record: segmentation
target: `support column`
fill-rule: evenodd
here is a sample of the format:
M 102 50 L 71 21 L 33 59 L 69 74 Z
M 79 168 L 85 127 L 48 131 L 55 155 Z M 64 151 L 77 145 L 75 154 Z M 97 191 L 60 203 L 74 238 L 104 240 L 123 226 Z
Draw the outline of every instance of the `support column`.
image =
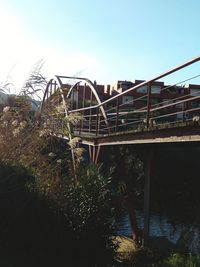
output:
M 99 157 L 100 150 L 100 146 L 99 145 L 97 146 L 93 146 L 89 145 L 89 151 L 90 163 L 92 163 L 97 164 Z
M 144 226 L 143 241 L 143 245 L 145 246 L 148 244 L 149 234 L 150 213 L 150 193 L 151 175 L 151 168 L 152 158 L 152 154 L 149 150 L 148 152 L 145 160 L 145 177 L 144 194 Z

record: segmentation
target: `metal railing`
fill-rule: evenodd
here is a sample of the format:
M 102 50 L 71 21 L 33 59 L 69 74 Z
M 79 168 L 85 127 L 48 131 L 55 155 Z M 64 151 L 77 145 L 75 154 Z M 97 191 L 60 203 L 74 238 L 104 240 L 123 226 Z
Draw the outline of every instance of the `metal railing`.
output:
M 51 80 L 48 84 L 41 108 L 41 113 L 45 114 L 45 108 L 53 106 L 62 102 L 64 106 L 63 116 L 69 116 L 69 114 L 78 113 L 81 115 L 79 121 L 74 128 L 78 135 L 84 134 L 96 136 L 121 132 L 132 131 L 141 131 L 144 129 L 152 129 L 160 125 L 168 127 L 177 123 L 185 121 L 190 121 L 196 116 L 200 115 L 200 84 L 199 91 L 192 94 L 187 88 L 179 86 L 181 83 L 198 78 L 200 74 L 183 79 L 169 86 L 163 86 L 157 93 L 151 89 L 157 81 L 181 70 L 199 61 L 200 61 L 200 56 L 165 72 L 147 81 L 142 82 L 122 92 L 108 98 L 102 101 L 96 84 L 85 78 L 62 76 L 56 76 L 56 80 Z M 125 102 L 123 96 L 131 96 L 131 100 Z M 63 83 L 63 79 L 73 80 L 72 85 L 68 82 Z M 137 90 L 146 87 L 146 92 L 142 93 Z M 57 114 L 52 115 L 56 119 Z M 179 90 L 183 90 L 180 94 Z M 64 89 L 67 85 L 67 90 Z

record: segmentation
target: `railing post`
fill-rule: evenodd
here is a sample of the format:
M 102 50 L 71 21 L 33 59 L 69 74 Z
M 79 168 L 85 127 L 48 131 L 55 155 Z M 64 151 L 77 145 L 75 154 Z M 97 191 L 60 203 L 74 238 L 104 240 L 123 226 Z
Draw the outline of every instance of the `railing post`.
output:
M 117 133 L 118 127 L 119 113 L 119 98 L 117 98 L 116 101 L 117 102 L 116 105 L 116 122 L 115 127 Z
M 79 84 L 77 84 L 77 90 L 76 103 L 76 109 L 80 108 L 79 107 Z
M 83 119 L 82 113 L 83 113 L 81 110 L 81 118 L 79 124 L 79 135 L 80 135 L 82 131 Z
M 151 104 L 151 82 L 149 82 L 147 86 L 147 110 L 146 121 L 146 125 L 148 129 L 149 127 L 150 114 Z
M 83 89 L 82 104 L 82 108 L 85 108 L 85 97 L 86 85 L 85 83 Z M 81 132 L 83 129 L 84 121 L 83 123 L 84 119 L 84 109 L 82 112 L 81 127 Z
M 89 134 L 91 132 L 91 128 L 92 118 L 92 109 L 90 109 L 89 116 Z M 90 106 L 92 106 L 93 96 L 93 94 L 91 90 L 90 101 Z
M 46 99 L 46 103 L 48 104 L 46 104 L 48 108 L 49 104 L 49 89 L 47 90 Z M 51 81 L 49 88 L 53 87 L 52 86 L 52 83 Z
M 99 107 L 97 108 L 96 117 L 96 137 L 98 135 L 99 131 Z
M 75 103 L 75 109 L 78 109 L 79 107 L 79 84 L 77 84 L 76 88 Z M 75 124 L 75 128 L 74 126 L 75 130 L 79 131 L 80 123 L 78 127 L 78 124 Z

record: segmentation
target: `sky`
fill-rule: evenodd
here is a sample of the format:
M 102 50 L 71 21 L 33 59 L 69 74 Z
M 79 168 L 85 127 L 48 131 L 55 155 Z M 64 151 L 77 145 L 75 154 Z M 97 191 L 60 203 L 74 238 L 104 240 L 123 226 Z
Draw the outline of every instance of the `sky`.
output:
M 0 84 L 10 79 L 18 89 L 26 78 L 32 67 L 39 60 L 44 59 L 43 74 L 48 78 L 58 75 L 76 75 L 95 80 L 100 84 L 111 83 L 116 80 L 149 79 L 163 72 L 192 58 L 200 55 L 200 37 L 199 33 L 200 25 L 199 13 L 200 7 L 200 0 L 194 0 L 90 0 L 0 0 Z M 200 74 L 199 66 L 188 75 L 195 75 Z

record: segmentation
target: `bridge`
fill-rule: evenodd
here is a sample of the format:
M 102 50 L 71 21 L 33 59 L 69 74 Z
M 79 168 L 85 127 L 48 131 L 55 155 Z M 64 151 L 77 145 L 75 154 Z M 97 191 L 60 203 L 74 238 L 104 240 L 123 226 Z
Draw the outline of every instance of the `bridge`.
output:
M 200 107 L 200 86 L 193 92 L 183 84 L 199 77 L 200 75 L 197 75 L 178 81 L 172 85 L 164 86 L 159 89 L 154 87 L 155 82 L 179 71 L 199 61 L 200 56 L 187 62 L 149 80 L 140 83 L 128 89 L 118 93 L 115 90 L 115 95 L 111 95 L 108 99 L 102 101 L 98 91 L 96 89 L 97 85 L 86 78 L 63 76 L 56 76 L 56 78 L 50 80 L 45 91 L 43 101 L 41 107 L 41 115 L 45 117 L 45 110 L 50 109 L 62 101 L 64 109 L 64 116 L 71 114 L 79 114 L 80 121 L 73 128 L 73 135 L 81 138 L 81 143 L 93 146 L 99 146 L 121 144 L 162 143 L 163 142 L 188 142 L 200 140 L 198 123 L 198 119 Z M 51 116 L 52 120 L 56 121 L 57 114 Z M 71 80 L 74 84 L 69 84 Z M 127 96 L 127 100 L 123 97 Z
M 40 116 L 42 120 L 50 122 L 54 134 L 63 138 L 68 138 L 77 137 L 80 143 L 90 146 L 89 147 L 90 158 L 92 162 L 97 163 L 101 146 L 130 144 L 134 145 L 161 144 L 194 143 L 200 141 L 200 85 L 189 86 L 186 84 L 200 77 L 200 73 L 191 74 L 191 67 L 200 61 L 200 57 L 196 57 L 149 80 L 136 83 L 132 86 L 127 87 L 123 85 L 115 90 L 102 94 L 98 89 L 98 85 L 86 78 L 63 76 L 56 75 L 55 78 L 50 80 L 46 88 L 40 111 Z M 149 211 L 150 189 L 150 179 L 152 152 L 148 150 L 147 153 L 145 183 L 145 220 L 144 233 L 145 239 L 147 239 L 149 230 Z M 172 75 L 176 81 L 170 85 L 165 85 L 159 79 L 166 79 Z M 61 125 L 66 127 L 68 133 L 68 137 L 63 135 L 63 131 L 59 131 Z M 72 123 L 68 120 L 67 125 L 63 125 L 63 118 L 74 118 Z M 183 70 L 183 75 L 178 74 Z

